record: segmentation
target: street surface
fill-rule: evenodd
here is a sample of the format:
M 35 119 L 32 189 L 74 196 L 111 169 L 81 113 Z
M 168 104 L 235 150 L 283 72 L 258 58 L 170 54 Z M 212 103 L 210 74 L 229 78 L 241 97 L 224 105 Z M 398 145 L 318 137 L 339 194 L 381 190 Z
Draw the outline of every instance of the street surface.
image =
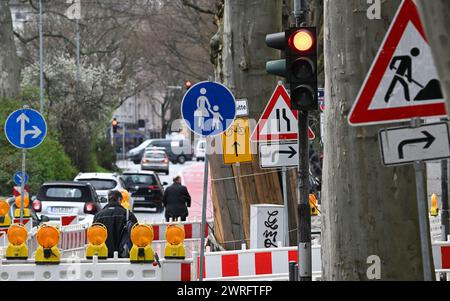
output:
M 187 187 L 192 199 L 191 208 L 189 208 L 189 219 L 194 219 L 201 220 L 202 216 L 203 181 L 204 169 L 204 162 L 188 161 L 183 165 L 170 163 L 169 171 L 169 175 L 165 175 L 164 173 L 157 173 L 162 182 L 166 182 L 171 185 L 175 176 L 180 175 L 182 178 L 183 184 Z M 153 209 L 139 208 L 134 213 L 140 222 L 159 222 L 164 220 L 164 212 L 156 213 Z M 123 171 L 140 171 L 140 165 L 129 161 L 119 161 L 115 164 Z M 213 218 L 213 208 L 211 198 L 211 192 L 209 188 L 208 194 L 207 209 L 207 218 L 208 220 Z

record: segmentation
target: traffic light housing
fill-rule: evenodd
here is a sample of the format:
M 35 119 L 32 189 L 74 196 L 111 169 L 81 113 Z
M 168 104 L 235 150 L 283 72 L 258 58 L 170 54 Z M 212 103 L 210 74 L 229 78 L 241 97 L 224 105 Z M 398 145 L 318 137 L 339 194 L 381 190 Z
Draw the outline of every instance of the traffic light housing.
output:
M 187 92 L 193 85 L 193 83 L 192 82 L 188 80 L 188 81 L 185 82 L 185 87 Z
M 118 132 L 117 131 L 119 123 L 115 117 L 112 122 L 112 126 L 113 132 L 114 134 Z
M 291 108 L 295 110 L 301 110 L 305 111 L 318 110 L 318 95 L 317 66 L 317 36 L 315 27 L 296 27 L 286 31 L 286 69 L 287 79 L 290 85 L 291 99 Z
M 290 85 L 291 99 L 291 105 L 293 110 L 318 110 L 317 60 L 317 36 L 315 27 L 296 27 L 283 32 L 270 34 L 266 36 L 266 43 L 268 47 L 284 51 L 285 59 L 267 61 L 266 65 L 266 71 L 270 74 L 286 78 Z

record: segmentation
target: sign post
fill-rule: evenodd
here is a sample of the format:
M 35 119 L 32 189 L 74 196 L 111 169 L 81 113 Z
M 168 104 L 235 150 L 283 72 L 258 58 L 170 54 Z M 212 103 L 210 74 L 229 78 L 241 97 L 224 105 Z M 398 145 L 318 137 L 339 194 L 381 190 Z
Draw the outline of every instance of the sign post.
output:
M 198 83 L 190 88 L 183 97 L 181 108 L 182 116 L 190 130 L 194 133 L 206 138 L 216 136 L 222 134 L 230 128 L 235 120 L 236 116 L 236 102 L 235 98 L 229 89 L 224 85 L 214 82 L 209 81 Z M 204 182 L 202 212 L 202 220 L 201 233 L 205 233 L 206 221 L 206 212 L 208 185 L 208 139 L 205 150 L 205 161 Z M 204 261 L 204 252 L 205 238 L 203 234 L 201 237 L 200 258 L 200 269 L 199 280 L 203 281 Z
M 20 183 L 21 189 L 20 223 L 23 223 L 24 202 L 25 194 L 26 170 L 26 150 L 34 148 L 41 144 L 46 136 L 47 128 L 45 120 L 41 114 L 34 110 L 24 107 L 23 109 L 13 112 L 7 119 L 5 125 L 5 134 L 9 142 L 14 146 L 22 150 L 22 172 L 23 178 Z
M 401 5 L 361 89 L 349 117 L 349 125 L 354 126 L 410 121 L 410 127 L 393 128 L 379 131 L 379 139 L 382 158 L 384 166 L 393 166 L 407 164 L 413 164 L 415 169 L 417 198 L 424 280 L 430 282 L 433 278 L 433 271 L 431 270 L 430 235 L 427 224 L 428 218 L 427 201 L 424 184 L 425 179 L 424 174 L 424 161 L 450 158 L 450 150 L 449 130 L 447 122 L 421 125 L 420 118 L 447 116 L 445 102 L 427 38 L 415 3 L 410 0 L 405 0 Z

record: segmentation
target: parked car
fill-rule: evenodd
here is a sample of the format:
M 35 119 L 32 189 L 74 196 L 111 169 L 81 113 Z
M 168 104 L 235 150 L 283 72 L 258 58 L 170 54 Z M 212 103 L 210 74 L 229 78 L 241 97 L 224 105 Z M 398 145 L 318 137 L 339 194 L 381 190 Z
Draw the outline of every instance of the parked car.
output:
M 92 184 L 95 189 L 98 196 L 107 198 L 109 190 L 117 190 L 121 191 L 126 189 L 124 184 L 122 180 L 118 174 L 112 173 L 80 173 L 75 177 L 74 181 L 88 183 Z M 133 200 L 130 197 L 130 206 L 132 207 Z M 107 204 L 103 204 L 103 208 L 104 206 Z
M 206 149 L 206 140 L 199 140 L 197 143 L 196 147 L 195 152 L 196 161 L 205 161 Z
M 164 172 L 167 176 L 169 173 L 169 159 L 166 153 L 164 148 L 160 148 L 154 147 L 156 148 L 147 148 L 141 162 L 141 170 L 146 170 L 158 172 Z
M 169 159 L 173 163 L 178 163 L 183 164 L 187 161 L 191 161 L 193 157 L 193 151 L 191 145 L 190 140 L 186 139 L 177 139 L 173 140 L 169 139 L 153 139 L 149 144 L 146 149 L 146 150 L 153 147 L 161 147 L 165 149 Z
M 153 140 L 147 140 L 143 142 L 138 146 L 130 150 L 127 154 L 127 159 L 132 161 L 136 164 L 140 164 L 142 158 L 146 148 Z
M 140 207 L 151 208 L 156 208 L 156 212 L 162 212 L 164 208 L 162 201 L 164 190 L 164 186 L 168 184 L 165 182 L 161 183 L 160 179 L 158 175 L 151 171 L 141 171 L 139 172 L 127 172 L 122 175 L 122 178 L 125 184 L 126 189 L 129 190 L 131 195 L 134 200 L 134 208 Z
M 107 203 L 107 199 L 98 197 L 93 186 L 90 183 L 61 181 L 62 182 L 49 182 L 42 185 L 35 199 L 32 204 L 34 211 L 38 213 L 44 214 L 52 221 L 59 220 L 61 216 L 68 215 L 78 215 L 80 221 L 84 221 L 86 219 L 92 219 L 95 214 L 102 209 L 102 204 Z

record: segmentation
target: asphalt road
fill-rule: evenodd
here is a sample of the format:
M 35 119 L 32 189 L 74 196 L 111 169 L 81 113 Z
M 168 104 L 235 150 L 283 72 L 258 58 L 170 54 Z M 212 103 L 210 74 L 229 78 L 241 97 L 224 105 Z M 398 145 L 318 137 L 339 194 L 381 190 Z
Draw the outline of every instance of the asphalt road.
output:
M 182 176 L 183 184 L 187 187 L 192 199 L 191 209 L 189 207 L 189 218 L 194 219 L 201 220 L 202 204 L 203 188 L 204 162 L 189 161 L 182 165 L 170 163 L 169 172 L 169 176 L 162 173 L 158 174 L 162 182 L 166 182 L 170 185 L 173 183 L 172 179 L 178 175 Z M 164 212 L 158 213 L 151 209 L 139 208 L 134 213 L 140 222 L 147 223 L 159 222 L 164 220 Z M 120 169 L 130 171 L 140 171 L 140 165 L 137 165 L 130 161 L 118 161 L 117 165 Z M 208 197 L 207 210 L 207 219 L 212 219 L 213 213 L 212 203 L 210 197 Z

